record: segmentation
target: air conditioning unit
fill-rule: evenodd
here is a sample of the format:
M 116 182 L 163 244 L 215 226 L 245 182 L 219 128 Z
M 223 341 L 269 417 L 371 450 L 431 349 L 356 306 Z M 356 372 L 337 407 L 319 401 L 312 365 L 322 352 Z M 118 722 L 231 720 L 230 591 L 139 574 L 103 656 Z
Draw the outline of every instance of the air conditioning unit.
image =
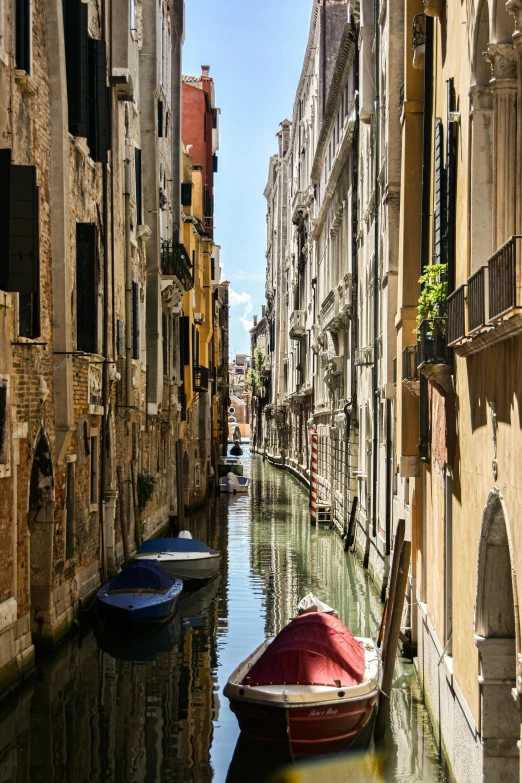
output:
M 329 365 L 328 365 L 331 375 L 340 375 L 343 371 L 343 356 L 334 356 L 329 361 Z

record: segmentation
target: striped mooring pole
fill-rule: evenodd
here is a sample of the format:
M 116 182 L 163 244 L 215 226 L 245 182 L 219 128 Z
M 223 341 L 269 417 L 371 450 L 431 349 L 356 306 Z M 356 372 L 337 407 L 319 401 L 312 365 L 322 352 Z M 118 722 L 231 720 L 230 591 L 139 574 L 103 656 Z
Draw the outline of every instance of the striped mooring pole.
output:
M 318 439 L 317 430 L 314 426 L 311 431 L 311 469 L 310 473 L 311 505 L 311 524 L 315 526 L 317 523 L 317 447 Z

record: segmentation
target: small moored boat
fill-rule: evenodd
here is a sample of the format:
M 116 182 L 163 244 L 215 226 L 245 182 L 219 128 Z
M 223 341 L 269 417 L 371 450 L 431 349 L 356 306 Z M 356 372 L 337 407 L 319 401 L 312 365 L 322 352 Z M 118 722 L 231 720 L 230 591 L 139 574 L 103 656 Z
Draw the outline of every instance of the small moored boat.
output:
M 160 564 L 170 576 L 187 581 L 199 581 L 211 579 L 218 571 L 220 564 L 220 553 L 199 540 L 187 536 L 188 531 L 182 531 L 177 538 L 159 538 L 146 541 L 141 545 L 136 556 L 136 562 L 143 562 L 152 561 Z
M 262 643 L 231 675 L 224 691 L 238 720 L 241 731 L 249 737 L 288 749 L 294 758 L 336 752 L 367 739 L 366 728 L 373 716 L 378 700 L 381 675 L 380 655 L 372 639 L 354 637 L 346 626 L 334 615 L 312 610 L 303 614 L 290 622 L 277 636 Z
M 219 486 L 220 492 L 226 492 L 230 494 L 243 493 L 248 493 L 250 484 L 250 480 L 248 477 L 238 476 L 233 473 L 230 473 L 226 476 L 222 476 L 219 481 Z
M 156 563 L 151 561 L 134 561 L 111 581 L 107 583 L 98 591 L 97 598 L 105 614 L 115 619 L 126 623 L 163 622 L 174 613 L 183 585 L 181 579 L 174 579 Z

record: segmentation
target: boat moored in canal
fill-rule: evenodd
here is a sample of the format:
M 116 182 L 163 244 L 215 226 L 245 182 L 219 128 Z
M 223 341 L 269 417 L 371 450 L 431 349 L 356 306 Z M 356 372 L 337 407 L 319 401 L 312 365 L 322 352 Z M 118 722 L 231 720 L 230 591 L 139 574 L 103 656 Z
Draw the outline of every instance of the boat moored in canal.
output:
M 182 580 L 171 577 L 158 563 L 150 561 L 134 561 L 125 568 L 111 581 L 102 586 L 97 594 L 98 603 L 106 616 L 123 623 L 164 623 L 175 611 L 183 585 Z
M 351 746 L 358 746 L 362 737 L 368 742 L 367 727 L 374 715 L 380 691 L 381 665 L 380 656 L 373 639 L 355 637 L 339 619 L 330 614 L 314 611 L 303 614 L 293 620 L 274 638 L 264 642 L 236 668 L 230 677 L 224 691 L 238 720 L 241 731 L 251 738 L 286 747 L 294 758 L 337 752 Z
M 238 476 L 231 472 L 225 476 L 222 476 L 219 480 L 219 486 L 220 492 L 225 492 L 231 494 L 244 493 L 248 493 L 250 485 L 250 478 L 243 476 Z
M 231 472 L 238 476 L 243 476 L 244 468 L 239 456 L 223 456 L 218 458 L 218 474 L 220 477 L 225 476 L 230 472 Z
M 200 582 L 210 579 L 218 572 L 221 558 L 220 553 L 199 540 L 193 539 L 187 531 L 181 531 L 177 538 L 161 538 L 153 539 L 143 542 L 136 556 L 137 562 L 157 562 L 171 577 L 181 579 L 186 582 Z

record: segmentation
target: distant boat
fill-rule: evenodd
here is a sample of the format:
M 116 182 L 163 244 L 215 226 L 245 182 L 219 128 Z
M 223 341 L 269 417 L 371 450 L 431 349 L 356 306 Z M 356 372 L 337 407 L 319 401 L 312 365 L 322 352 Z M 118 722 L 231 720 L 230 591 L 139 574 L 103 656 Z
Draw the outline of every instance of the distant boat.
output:
M 274 748 L 287 749 L 295 758 L 340 751 L 368 737 L 366 729 L 375 712 L 380 690 L 381 670 L 380 655 L 372 639 L 354 637 L 346 626 L 335 616 L 321 611 L 309 611 L 294 619 L 274 638 L 264 642 L 233 671 L 224 690 L 224 695 L 228 697 L 242 732 L 250 738 L 272 744 Z
M 211 548 L 201 541 L 183 536 L 188 531 L 182 531 L 177 538 L 159 538 L 146 541 L 141 545 L 136 556 L 136 562 L 155 562 L 160 564 L 170 576 L 187 581 L 197 581 L 208 580 L 217 573 L 220 565 L 220 552 Z
M 238 456 L 226 456 L 218 458 L 218 476 L 226 476 L 227 473 L 232 472 L 239 476 L 243 476 L 243 465 Z
M 150 561 L 134 561 L 112 580 L 104 585 L 97 593 L 97 598 L 104 612 L 108 616 L 125 623 L 162 622 L 169 618 L 174 612 L 183 587 L 182 580 L 171 577 L 158 563 Z
M 250 478 L 242 476 L 238 476 L 230 472 L 227 476 L 222 476 L 219 481 L 219 486 L 220 492 L 226 492 L 230 494 L 241 493 L 248 493 L 250 485 Z

